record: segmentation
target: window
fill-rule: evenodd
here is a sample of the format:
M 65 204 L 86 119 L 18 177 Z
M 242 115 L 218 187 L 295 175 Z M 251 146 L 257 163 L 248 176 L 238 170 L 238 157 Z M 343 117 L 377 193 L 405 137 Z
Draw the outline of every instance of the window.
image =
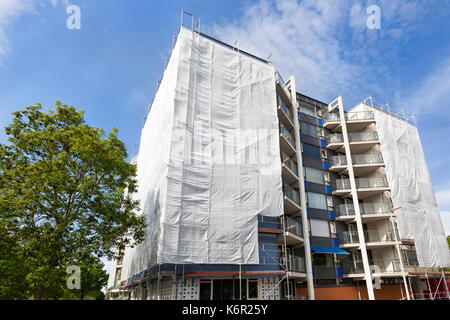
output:
M 336 226 L 335 222 L 330 222 L 330 227 L 331 233 L 336 234 Z
M 258 299 L 258 280 L 256 279 L 248 279 L 248 283 L 247 281 L 248 287 L 248 299 Z
M 306 175 L 306 179 L 308 182 L 319 183 L 317 184 L 322 184 L 324 183 L 324 179 L 322 170 L 306 167 L 305 168 Z
M 308 115 L 315 116 L 315 107 L 309 105 L 302 102 L 300 102 L 299 105 L 299 110 L 300 112 Z
M 326 199 L 325 195 L 311 192 L 309 192 L 307 193 L 308 197 L 308 206 L 311 208 L 327 210 L 327 206 Z
M 327 254 L 316 254 L 312 256 L 312 265 L 315 266 L 334 266 L 333 257 L 333 255 Z
M 200 288 L 199 299 L 202 300 L 211 300 L 212 297 L 211 296 L 212 291 L 211 288 L 212 283 L 211 280 L 200 280 Z
M 316 108 L 316 113 L 318 116 L 322 116 L 322 109 L 319 107 Z
M 310 219 L 311 229 L 311 234 L 312 236 L 323 237 L 330 237 L 330 233 L 329 224 L 328 220 Z
M 328 208 L 329 207 L 333 207 L 333 201 L 332 197 L 328 196 L 326 198 Z
M 325 137 L 325 132 L 323 128 L 319 128 L 319 136 L 321 137 Z
M 325 183 L 330 183 L 330 177 L 329 172 L 324 172 L 324 179 Z
M 321 157 L 320 148 L 316 146 L 305 143 L 302 144 L 303 148 L 303 153 L 304 157 L 314 159 L 321 161 L 322 158 Z
M 318 133 L 317 126 L 309 124 L 310 123 L 301 122 L 301 130 L 303 134 L 314 137 L 318 137 Z

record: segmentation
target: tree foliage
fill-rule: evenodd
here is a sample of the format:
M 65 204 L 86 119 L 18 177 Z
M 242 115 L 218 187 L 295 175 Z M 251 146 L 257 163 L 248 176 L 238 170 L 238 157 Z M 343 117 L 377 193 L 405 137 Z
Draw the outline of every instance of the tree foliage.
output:
M 111 258 L 116 255 L 115 249 L 141 242 L 145 234 L 145 218 L 137 213 L 140 204 L 129 197 L 137 188 L 135 165 L 126 162 L 127 154 L 124 144 L 118 139 L 116 127 L 107 135 L 103 130 L 86 124 L 83 112 L 56 101 L 56 111 L 43 112 L 40 104 L 13 113 L 12 123 L 6 127 L 9 144 L 0 144 L 0 272 L 0 283 L 19 283 L 18 290 L 22 295 L 12 289 L 4 296 L 22 298 L 29 293 L 38 298 L 53 298 L 62 294 L 64 283 L 66 265 L 73 263 L 75 257 L 82 255 L 97 258 L 104 256 Z M 3 244 L 8 246 L 6 251 Z

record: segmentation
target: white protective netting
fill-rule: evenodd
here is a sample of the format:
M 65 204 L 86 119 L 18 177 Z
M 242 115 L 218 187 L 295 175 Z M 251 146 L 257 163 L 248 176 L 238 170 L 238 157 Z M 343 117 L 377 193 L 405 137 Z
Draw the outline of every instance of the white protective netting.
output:
M 402 207 L 396 212 L 400 237 L 407 239 L 414 239 L 419 265 L 423 267 L 450 267 L 450 256 L 445 234 L 433 189 L 417 128 L 407 122 L 380 110 L 373 108 L 383 157 L 386 168 L 386 174 L 390 188 L 394 207 Z
M 134 248 L 126 248 L 123 266 L 123 279 L 144 270 L 152 265 L 165 263 L 259 264 L 257 222 L 257 215 L 280 216 L 283 210 L 280 155 L 274 72 L 274 67 L 185 28 L 181 28 L 178 38 L 143 130 L 137 162 L 139 188 L 135 197 L 140 200 L 142 213 L 148 217 L 149 224 L 146 241 Z

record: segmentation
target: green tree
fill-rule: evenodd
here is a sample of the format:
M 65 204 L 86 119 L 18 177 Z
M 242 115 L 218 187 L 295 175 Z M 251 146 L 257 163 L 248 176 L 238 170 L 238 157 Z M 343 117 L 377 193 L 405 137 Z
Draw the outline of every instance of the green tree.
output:
M 126 162 L 127 154 L 124 144 L 118 139 L 116 127 L 107 136 L 104 130 L 87 125 L 84 119 L 84 112 L 56 101 L 56 109 L 44 113 L 40 104 L 13 113 L 12 123 L 6 127 L 9 143 L 0 145 L 0 243 L 2 247 L 0 254 L 0 267 L 7 272 L 0 275 L 0 283 L 8 286 L 1 290 L 11 298 L 21 298 L 33 295 L 35 299 L 56 298 L 64 294 L 66 266 L 73 263 L 75 255 L 79 252 L 98 258 L 103 256 L 118 258 L 115 249 L 141 242 L 145 235 L 145 218 L 137 213 L 140 204 L 129 197 L 137 188 L 135 165 Z M 13 252 L 9 256 L 2 244 L 10 243 Z M 7 288 L 20 283 L 19 289 Z
M 450 250 L 450 235 L 448 235 L 447 238 L 447 240 L 449 248 Z

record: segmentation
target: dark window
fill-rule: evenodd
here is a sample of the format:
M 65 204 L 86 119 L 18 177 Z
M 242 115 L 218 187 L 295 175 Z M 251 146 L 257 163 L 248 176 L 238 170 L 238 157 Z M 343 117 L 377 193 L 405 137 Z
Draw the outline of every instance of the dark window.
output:
M 256 279 L 249 279 L 248 282 L 248 298 L 251 299 L 258 299 L 258 283 Z
M 247 292 L 246 289 L 246 284 L 245 280 L 242 280 L 241 285 L 239 279 L 218 279 L 213 281 L 213 300 L 238 300 L 240 297 L 239 293 L 239 289 L 241 286 L 241 291 L 242 299 L 245 300 Z
M 211 300 L 211 281 L 205 282 L 200 281 L 200 294 L 199 299 L 202 300 Z
M 303 146 L 303 154 L 305 158 L 309 158 L 314 159 L 321 160 L 320 148 L 319 147 L 304 143 Z
M 301 122 L 301 130 L 303 134 L 308 135 L 314 137 L 318 137 L 318 133 L 317 126 L 313 125 L 310 124 L 305 122 Z

